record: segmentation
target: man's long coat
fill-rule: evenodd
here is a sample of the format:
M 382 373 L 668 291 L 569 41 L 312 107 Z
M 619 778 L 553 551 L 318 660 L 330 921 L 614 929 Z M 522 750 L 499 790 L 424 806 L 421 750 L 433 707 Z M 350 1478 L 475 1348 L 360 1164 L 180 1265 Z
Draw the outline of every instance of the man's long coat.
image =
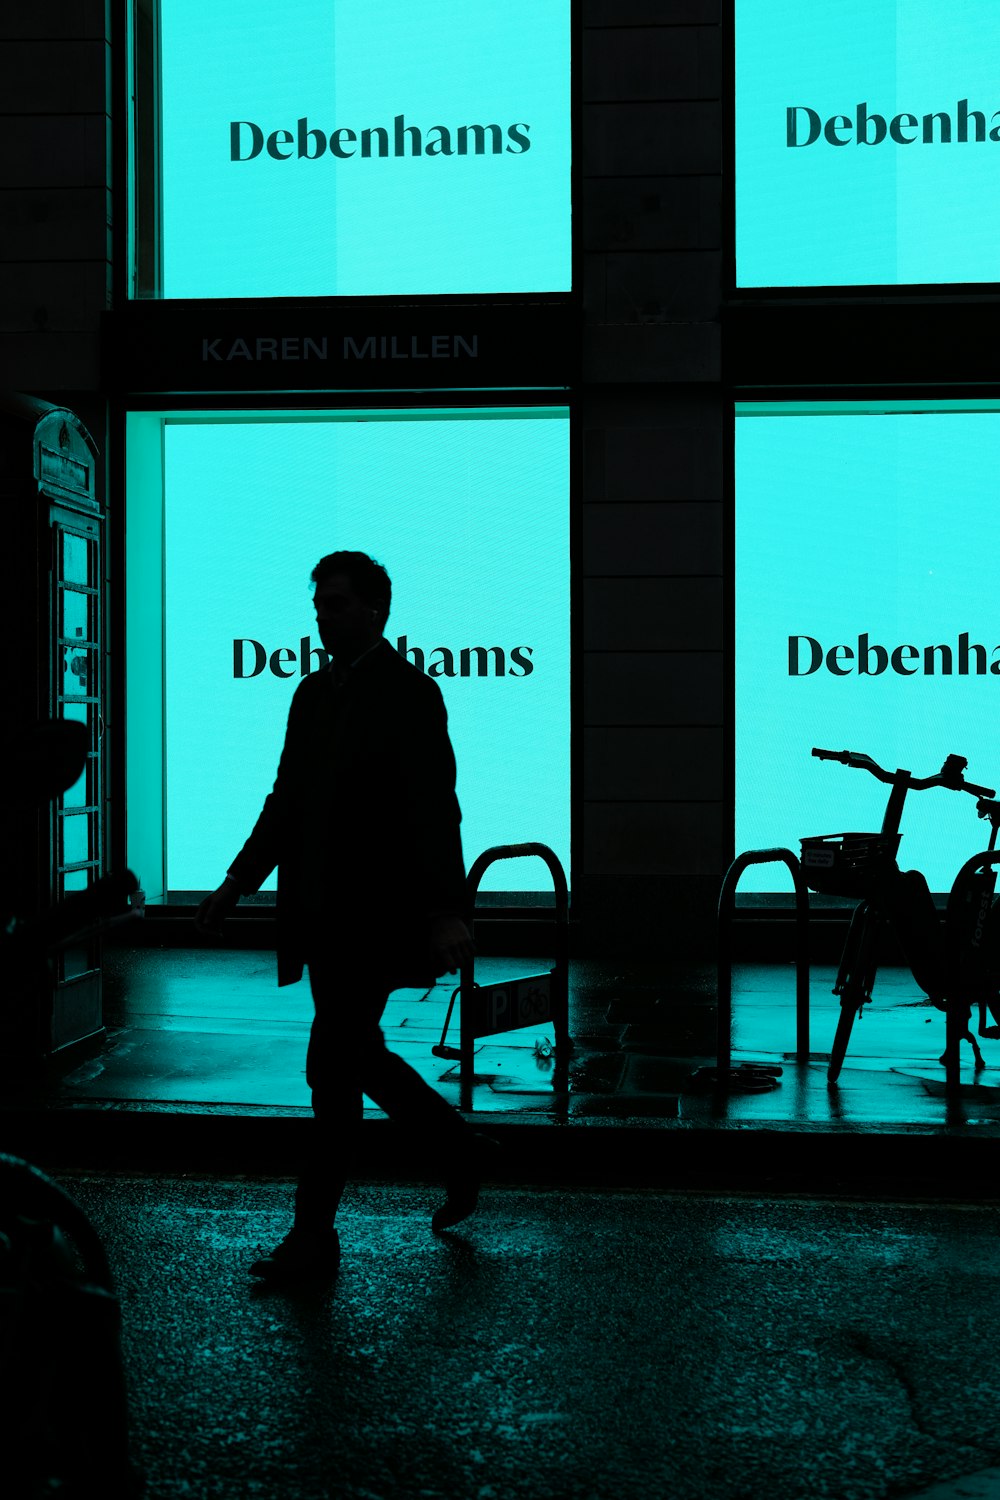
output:
M 342 958 L 346 967 L 378 970 L 392 987 L 432 984 L 437 968 L 429 941 L 430 920 L 438 914 L 469 917 L 455 782 L 456 768 L 440 688 L 382 639 L 374 650 L 361 658 L 338 687 L 330 667 L 306 675 L 294 694 L 276 780 L 252 832 L 229 869 L 242 894 L 254 893 L 277 865 L 277 946 L 279 986 L 298 981 L 311 948 Z

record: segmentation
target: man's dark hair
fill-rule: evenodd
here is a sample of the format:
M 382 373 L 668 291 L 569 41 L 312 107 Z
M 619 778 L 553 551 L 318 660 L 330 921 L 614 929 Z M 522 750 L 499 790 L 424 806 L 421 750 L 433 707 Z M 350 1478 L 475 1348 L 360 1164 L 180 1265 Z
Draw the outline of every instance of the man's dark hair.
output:
M 311 580 L 315 586 L 336 573 L 346 576 L 355 592 L 365 605 L 378 611 L 380 628 L 384 628 L 390 610 L 391 600 L 391 582 L 385 568 L 370 556 L 357 551 L 337 551 L 323 557 L 312 571 Z

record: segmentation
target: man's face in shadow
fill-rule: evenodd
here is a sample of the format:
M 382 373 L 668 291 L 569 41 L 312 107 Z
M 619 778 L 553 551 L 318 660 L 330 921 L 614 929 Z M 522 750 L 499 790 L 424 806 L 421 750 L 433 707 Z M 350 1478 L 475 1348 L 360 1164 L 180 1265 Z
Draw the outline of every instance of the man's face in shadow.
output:
M 324 649 L 345 666 L 375 643 L 381 633 L 377 612 L 359 598 L 349 578 L 343 574 L 333 574 L 317 583 L 314 598 L 318 633 Z

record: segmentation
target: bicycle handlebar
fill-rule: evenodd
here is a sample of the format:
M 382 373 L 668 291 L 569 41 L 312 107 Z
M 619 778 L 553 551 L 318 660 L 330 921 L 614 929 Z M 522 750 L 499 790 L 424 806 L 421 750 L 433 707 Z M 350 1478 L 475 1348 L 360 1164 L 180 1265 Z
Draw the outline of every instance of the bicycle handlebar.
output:
M 996 790 L 979 786 L 964 780 L 962 773 L 967 765 L 967 759 L 954 755 L 948 756 L 937 775 L 925 778 L 913 778 L 908 771 L 898 770 L 889 773 L 866 754 L 847 750 L 837 751 L 813 748 L 812 756 L 822 760 L 833 760 L 850 767 L 865 770 L 884 783 L 895 785 L 905 784 L 909 790 L 922 790 L 940 786 L 950 790 L 966 792 L 979 798 L 991 799 L 996 796 Z

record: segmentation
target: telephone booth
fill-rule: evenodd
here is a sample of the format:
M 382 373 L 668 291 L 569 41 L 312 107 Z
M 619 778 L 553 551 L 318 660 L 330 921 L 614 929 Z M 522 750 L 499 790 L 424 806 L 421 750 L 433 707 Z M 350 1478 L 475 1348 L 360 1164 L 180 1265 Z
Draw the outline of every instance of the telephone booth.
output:
M 74 893 L 88 890 L 104 871 L 103 787 L 104 683 L 102 600 L 103 509 L 97 491 L 97 449 L 81 419 L 68 409 L 32 397 L 7 396 L 0 400 L 0 493 L 7 521 L 7 539 L 0 563 L 0 612 L 8 673 L 3 758 L 4 768 L 2 886 L 5 922 L 15 917 L 26 934 L 40 934 L 53 907 Z M 100 940 L 96 935 L 56 951 L 49 965 L 26 961 L 27 939 L 11 960 L 0 1031 L 10 1054 L 39 1059 L 102 1031 Z M 51 800 L 40 791 L 39 762 L 46 750 L 42 726 L 54 720 L 74 720 L 85 726 L 87 747 L 84 767 L 74 783 Z

